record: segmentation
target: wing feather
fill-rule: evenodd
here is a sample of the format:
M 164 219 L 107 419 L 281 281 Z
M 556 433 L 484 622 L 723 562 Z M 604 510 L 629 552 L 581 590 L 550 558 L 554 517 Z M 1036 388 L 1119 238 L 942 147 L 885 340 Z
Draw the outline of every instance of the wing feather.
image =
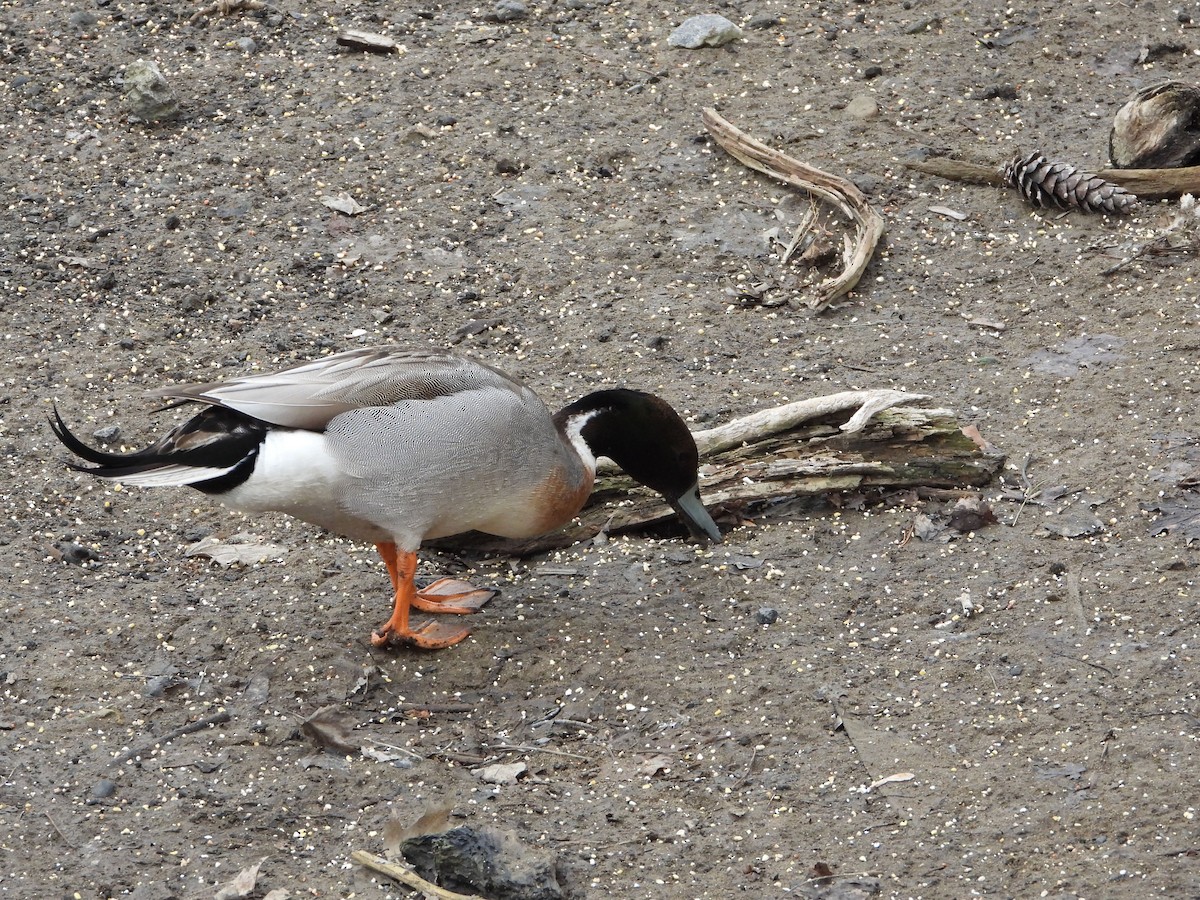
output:
M 483 363 L 451 353 L 378 347 L 353 350 L 308 362 L 277 372 L 189 386 L 171 386 L 154 392 L 155 396 L 203 402 L 232 409 L 264 422 L 283 427 L 322 431 L 335 416 L 357 408 L 392 406 L 400 402 L 435 400 L 474 390 L 500 388 L 527 398 L 531 393 L 522 383 Z

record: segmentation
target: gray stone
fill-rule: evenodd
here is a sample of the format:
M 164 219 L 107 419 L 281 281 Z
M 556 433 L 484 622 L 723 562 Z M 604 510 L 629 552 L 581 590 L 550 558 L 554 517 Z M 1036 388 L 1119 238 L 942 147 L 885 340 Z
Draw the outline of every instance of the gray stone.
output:
M 525 18 L 527 14 L 527 7 L 519 0 L 500 0 L 495 5 L 493 9 L 493 20 L 499 22 L 507 22 L 516 21 Z
M 879 113 L 879 108 L 874 98 L 868 95 L 856 95 L 846 106 L 846 113 L 853 118 L 865 121 L 876 117 Z
M 706 14 L 689 18 L 677 27 L 668 38 L 668 45 L 674 48 L 691 49 L 722 46 L 742 37 L 742 29 L 721 15 Z
M 171 88 L 155 62 L 139 58 L 125 68 L 123 105 L 130 115 L 149 123 L 166 121 L 178 115 L 178 103 Z

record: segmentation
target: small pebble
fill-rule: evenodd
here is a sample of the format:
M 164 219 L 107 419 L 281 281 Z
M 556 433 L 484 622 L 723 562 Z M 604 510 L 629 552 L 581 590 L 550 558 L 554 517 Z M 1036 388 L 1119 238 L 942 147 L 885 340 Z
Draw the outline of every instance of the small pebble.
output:
M 721 15 L 707 14 L 689 18 L 679 25 L 670 35 L 667 42 L 669 47 L 685 49 L 697 49 L 703 47 L 720 47 L 742 37 L 742 29 Z
M 109 444 L 117 441 L 121 433 L 120 427 L 114 424 L 102 427 L 93 431 L 93 437 L 102 444 Z
M 769 607 L 763 607 L 758 610 L 756 614 L 756 619 L 759 624 L 764 625 L 773 625 L 778 621 L 779 614 L 777 609 Z
M 97 24 L 98 18 L 92 13 L 85 10 L 81 10 L 71 13 L 68 20 L 71 26 L 78 30 L 84 31 L 92 28 Z
M 874 118 L 879 114 L 879 109 L 875 100 L 871 97 L 867 95 L 858 95 L 849 101 L 846 107 L 846 113 L 852 118 L 864 121 Z
M 883 68 L 878 65 L 873 65 L 866 68 L 863 73 L 863 80 L 871 80 L 880 76 L 883 74 Z
M 105 799 L 110 797 L 116 792 L 116 783 L 109 779 L 101 779 L 92 788 L 91 795 L 93 799 Z
M 255 41 L 248 37 L 243 37 L 238 39 L 234 42 L 238 49 L 247 54 L 253 54 L 257 49 L 257 45 Z
M 77 565 L 83 565 L 88 562 L 97 561 L 101 558 L 96 551 L 89 547 L 74 542 L 64 541 L 54 545 L 61 555 L 62 560 L 67 563 Z

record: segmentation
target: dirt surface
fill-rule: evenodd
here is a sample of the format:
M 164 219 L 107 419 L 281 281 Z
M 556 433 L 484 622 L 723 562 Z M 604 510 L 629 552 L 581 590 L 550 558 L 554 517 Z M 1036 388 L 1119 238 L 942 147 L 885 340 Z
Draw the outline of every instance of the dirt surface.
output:
M 498 23 L 490 6 L 293 3 L 189 21 L 190 3 L 0 2 L 3 218 L 0 224 L 4 621 L 0 652 L 0 897 L 201 897 L 264 858 L 252 897 L 409 897 L 350 862 L 353 850 L 384 851 L 384 823 L 450 804 L 453 824 L 504 830 L 557 859 L 567 896 L 608 897 L 1181 897 L 1199 895 L 1196 552 L 1185 542 L 1189 494 L 1176 487 L 1196 466 L 1197 294 L 1190 255 L 1148 255 L 1106 276 L 1127 245 L 1160 233 L 1177 207 L 1150 203 L 1126 220 L 1032 212 L 1014 192 L 943 182 L 905 169 L 904 160 L 944 149 L 998 161 L 1033 148 L 1088 168 L 1102 168 L 1111 114 L 1136 87 L 1167 76 L 1197 81 L 1197 32 L 1166 2 L 1063 4 L 1012 10 L 986 3 L 749 3 L 714 9 L 567 0 Z M 374 651 L 365 639 L 390 608 L 386 576 L 373 551 L 281 518 L 243 519 L 188 491 L 117 490 L 68 471 L 46 421 L 53 400 L 82 435 L 118 425 L 117 446 L 140 446 L 181 414 L 156 415 L 144 392 L 162 382 L 215 380 L 371 343 L 461 348 L 527 380 L 555 407 L 603 384 L 657 390 L 699 427 L 787 400 L 861 387 L 896 387 L 930 394 L 1010 455 L 1009 471 L 985 493 L 1002 523 L 946 543 L 905 540 L 916 516 L 944 508 L 904 498 L 771 507 L 706 550 L 675 536 L 624 538 L 532 559 L 424 556 L 421 575 L 460 572 L 502 588 L 465 643 L 440 653 Z M 887 236 L 857 293 L 814 318 L 806 268 L 781 265 L 769 229 L 787 236 L 806 204 L 727 158 L 702 131 L 704 105 L 774 147 L 858 182 L 887 219 Z M 181 117 L 153 128 L 131 121 L 120 105 L 122 71 L 137 58 L 155 59 L 179 96 Z M 688 14 L 719 11 L 745 27 L 743 40 L 721 49 L 670 50 L 666 37 Z M 228 569 L 188 552 L 200 538 L 242 533 L 284 545 L 273 561 Z M 375 755 L 321 753 L 299 725 L 327 705 L 347 717 L 350 741 Z M 388 34 L 404 47 L 390 56 L 344 50 L 334 40 L 345 26 Z M 516 784 L 485 783 L 481 766 L 525 763 Z M 367 209 L 349 217 L 319 202 L 344 191 Z M 1155 504 L 1178 509 L 1179 530 L 1157 535 Z M 810 881 L 817 862 L 850 880 Z

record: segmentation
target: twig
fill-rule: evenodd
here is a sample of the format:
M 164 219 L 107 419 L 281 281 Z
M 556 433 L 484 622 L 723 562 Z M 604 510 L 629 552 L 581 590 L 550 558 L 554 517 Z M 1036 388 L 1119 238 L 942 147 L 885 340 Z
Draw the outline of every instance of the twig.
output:
M 428 881 L 406 866 L 391 862 L 383 858 L 362 850 L 356 850 L 351 853 L 351 859 L 360 865 L 394 879 L 414 889 L 441 900 L 487 900 L 477 895 L 468 895 L 448 890 Z
M 54 829 L 68 846 L 74 849 L 78 850 L 78 845 L 70 839 L 67 836 L 50 814 L 48 810 L 43 810 L 44 814 Z
M 547 748 L 523 745 L 515 745 L 502 744 L 496 745 L 491 749 L 506 751 L 525 752 L 537 752 L 566 757 L 583 760 L 588 760 L 592 758 L 585 756 L 569 752 Z
M 856 239 L 852 245 L 848 244 L 844 254 L 845 268 L 841 274 L 825 283 L 822 296 L 809 303 L 817 312 L 851 291 L 859 281 L 884 231 L 884 220 L 870 205 L 860 190 L 851 182 L 808 165 L 763 144 L 738 129 L 710 108 L 704 108 L 703 122 L 719 145 L 746 166 L 816 195 L 839 209 L 855 223 Z
M 179 737 L 202 730 L 211 726 L 224 723 L 230 721 L 232 715 L 227 711 L 223 710 L 173 730 L 144 745 L 132 748 L 118 755 L 109 765 L 120 765 L 160 745 L 168 743 Z
M 910 393 L 888 389 L 849 391 L 793 402 L 746 415 L 720 426 L 693 433 L 701 458 L 709 457 L 721 451 L 760 440 L 768 436 L 787 431 L 801 423 L 846 410 L 857 410 L 851 419 L 840 427 L 843 432 L 850 433 L 862 430 L 869 418 L 886 409 L 930 399 L 928 395 Z

